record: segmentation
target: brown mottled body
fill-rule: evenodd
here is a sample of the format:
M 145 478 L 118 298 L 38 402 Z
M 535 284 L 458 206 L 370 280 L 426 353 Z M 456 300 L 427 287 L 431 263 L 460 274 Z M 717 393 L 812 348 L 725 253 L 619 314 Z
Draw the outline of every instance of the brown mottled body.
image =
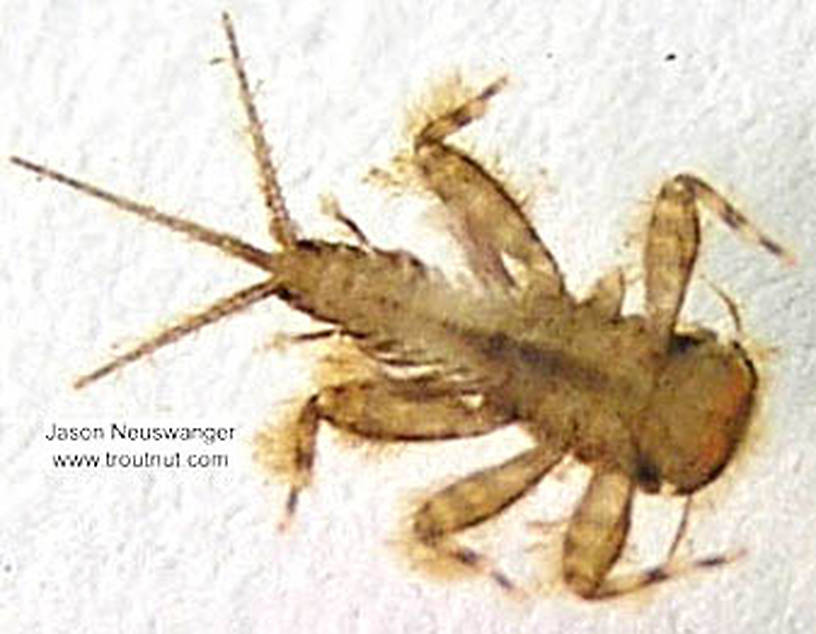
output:
M 588 599 L 619 594 L 668 577 L 676 541 L 664 566 L 626 577 L 610 576 L 627 536 L 634 491 L 656 492 L 666 487 L 688 496 L 718 476 L 742 439 L 753 403 L 758 378 L 748 355 L 738 343 L 720 342 L 712 331 L 697 328 L 678 333 L 677 322 L 699 248 L 699 208 L 705 207 L 775 255 L 784 255 L 783 249 L 763 235 L 703 180 L 684 173 L 667 181 L 655 199 L 644 255 L 646 315 L 620 316 L 626 286 L 619 270 L 600 279 L 589 298 L 579 302 L 568 293 L 555 260 L 509 192 L 474 159 L 446 142 L 448 136 L 485 113 L 489 101 L 505 84 L 504 78 L 428 122 L 416 133 L 408 160 L 421 186 L 435 194 L 454 218 L 479 288 L 456 286 L 407 252 L 382 250 L 371 245 L 357 226 L 336 208 L 331 212 L 359 238 L 359 246 L 304 239 L 294 228 L 280 190 L 229 17 L 222 17 L 253 145 L 270 232 L 279 248 L 268 252 L 238 238 L 162 212 L 22 158 L 12 157 L 13 163 L 216 248 L 263 271 L 266 279 L 217 301 L 77 380 L 80 388 L 196 330 L 271 296 L 332 326 L 330 332 L 348 338 L 371 362 L 376 371 L 342 384 L 321 386 L 290 424 L 260 432 L 256 440 L 258 461 L 288 481 L 287 521 L 294 515 L 301 492 L 311 483 L 318 430 L 324 421 L 347 433 L 383 441 L 439 440 L 480 435 L 517 422 L 530 434 L 531 447 L 499 465 L 476 472 L 435 493 L 415 510 L 410 531 L 418 543 L 434 554 L 487 573 L 508 590 L 515 586 L 482 555 L 457 542 L 456 533 L 493 517 L 528 492 L 564 457 L 571 454 L 593 468 L 591 481 L 570 522 L 563 545 L 563 577 L 572 590 Z M 695 562 L 709 566 L 728 560 L 722 557 Z

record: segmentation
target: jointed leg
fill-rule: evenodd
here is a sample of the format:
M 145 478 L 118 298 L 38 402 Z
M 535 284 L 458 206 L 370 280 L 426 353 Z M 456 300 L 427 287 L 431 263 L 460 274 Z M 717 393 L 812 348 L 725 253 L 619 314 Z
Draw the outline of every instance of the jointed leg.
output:
M 489 519 L 525 495 L 563 456 L 562 452 L 543 445 L 538 445 L 501 464 L 475 473 L 460 480 L 436 493 L 417 510 L 413 518 L 413 533 L 420 543 L 441 555 L 470 568 L 489 574 L 506 590 L 513 590 L 514 586 L 506 576 L 489 563 L 484 556 L 457 542 L 453 537 L 455 533 Z
M 668 560 L 658 566 L 629 574 L 607 578 L 592 596 L 584 597 L 591 599 L 605 599 L 623 596 L 655 584 L 661 583 L 677 576 L 697 570 L 714 568 L 734 562 L 743 555 L 744 551 L 740 550 L 732 553 L 701 558 L 684 562 L 675 562 Z
M 283 527 L 287 526 L 295 512 L 299 495 L 311 482 L 319 422 L 324 421 L 341 430 L 370 439 L 382 441 L 411 441 L 440 440 L 475 436 L 488 433 L 510 422 L 508 417 L 488 406 L 469 407 L 458 394 L 452 392 L 431 396 L 417 394 L 411 385 L 407 389 L 398 382 L 384 381 L 359 381 L 322 389 L 303 406 L 297 418 L 283 427 L 273 427 L 260 431 L 255 438 L 256 460 L 269 471 L 288 480 L 290 487 Z
M 554 259 L 524 214 L 520 206 L 497 180 L 469 156 L 445 143 L 447 137 L 484 114 L 489 100 L 504 87 L 507 79 L 501 78 L 488 86 L 474 97 L 431 121 L 419 132 L 414 141 L 414 152 L 411 158 L 423 185 L 436 194 L 452 214 L 457 224 L 457 235 L 463 242 L 472 269 L 485 283 L 496 283 L 506 287 L 520 286 L 549 294 L 560 294 L 564 292 L 563 280 Z M 518 280 L 508 271 L 502 260 L 503 255 L 510 256 L 522 266 L 524 279 Z
M 609 598 L 630 593 L 694 569 L 714 567 L 728 563 L 737 558 L 741 553 L 703 558 L 684 563 L 675 563 L 673 559 L 687 529 L 690 504 L 690 497 L 686 502 L 681 521 L 663 564 L 637 572 L 614 576 L 608 576 L 619 556 L 628 532 L 633 486 L 631 480 L 621 473 L 612 471 L 597 471 L 592 477 L 588 489 L 573 516 L 564 542 L 563 571 L 565 582 L 576 593 L 587 599 Z
M 415 150 L 429 144 L 442 142 L 449 136 L 469 124 L 476 119 L 481 118 L 486 113 L 489 100 L 507 86 L 508 81 L 507 77 L 501 77 L 488 85 L 484 89 L 468 100 L 435 118 L 422 128 L 415 140 Z
M 565 582 L 576 593 L 586 598 L 598 597 L 608 573 L 618 558 L 628 533 L 633 487 L 633 483 L 625 474 L 615 471 L 598 470 L 594 473 L 586 491 L 570 522 L 564 542 L 563 555 L 563 573 Z
M 644 256 L 647 314 L 657 336 L 668 345 L 687 289 L 700 241 L 699 213 L 701 205 L 712 211 L 739 234 L 759 244 L 772 254 L 792 263 L 793 257 L 778 244 L 763 234 L 707 183 L 692 175 L 680 174 L 664 184 L 656 200 L 652 214 Z
M 720 219 L 745 240 L 756 243 L 771 254 L 782 259 L 786 264 L 791 265 L 795 264 L 796 260 L 795 256 L 778 243 L 766 235 L 743 214 L 733 207 L 727 200 L 705 181 L 691 174 L 682 174 L 675 177 L 675 181 L 680 182 L 693 191 L 696 198 L 702 205 L 717 215 Z

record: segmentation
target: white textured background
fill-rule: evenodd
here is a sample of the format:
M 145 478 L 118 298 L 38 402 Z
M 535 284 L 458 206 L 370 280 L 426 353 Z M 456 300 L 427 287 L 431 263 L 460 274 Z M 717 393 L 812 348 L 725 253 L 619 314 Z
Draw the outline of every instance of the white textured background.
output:
M 435 253 L 417 198 L 400 208 L 359 181 L 370 165 L 383 164 L 400 144 L 399 117 L 429 80 L 458 69 L 479 80 L 509 71 L 514 84 L 466 138 L 482 157 L 497 157 L 519 189 L 537 192 L 535 220 L 578 290 L 614 261 L 637 262 L 637 250 L 622 248 L 660 182 L 679 169 L 695 169 L 734 196 L 756 221 L 798 254 L 801 264 L 791 270 L 712 226 L 700 268 L 739 300 L 750 341 L 767 352 L 767 391 L 756 438 L 728 477 L 698 497 L 687 554 L 700 556 L 745 546 L 749 556 L 733 566 L 682 578 L 632 599 L 589 606 L 553 589 L 518 607 L 483 578 L 440 585 L 410 572 L 390 545 L 407 497 L 509 454 L 521 445 L 513 433 L 471 443 L 417 446 L 373 458 L 342 446 L 331 431 L 321 437 L 317 480 L 289 537 L 275 533 L 285 491 L 264 484 L 249 460 L 248 438 L 261 422 L 286 415 L 308 391 L 309 355 L 267 352 L 263 343 L 276 331 L 303 328 L 305 323 L 273 300 L 78 393 L 70 389 L 70 378 L 107 358 L 113 344 L 131 341 L 168 318 L 258 278 L 251 269 L 110 211 L 103 205 L 0 163 L 0 373 L 0 630 L 8 632 L 816 632 L 816 497 L 814 202 L 816 195 L 816 13 L 801 2 L 348 2 L 209 2 L 69 3 L 11 0 L 0 4 L 0 154 L 18 153 L 267 245 L 233 79 L 226 66 L 207 63 L 226 51 L 217 14 L 231 9 L 252 77 L 262 81 L 258 95 L 292 210 L 310 234 L 331 230 L 317 213 L 319 193 L 333 190 L 377 242 Z M 230 469 L 205 471 L 56 471 L 43 436 L 50 423 L 110 422 L 207 421 L 239 427 Z M 525 520 L 564 518 L 575 498 L 566 474 L 480 534 L 488 546 L 507 535 L 502 562 L 524 581 L 557 575 L 524 549 L 536 536 L 524 531 Z M 653 500 L 641 505 L 634 545 L 671 537 L 661 516 L 677 518 L 677 503 Z M 722 307 L 705 287 L 694 295 L 691 316 L 728 330 Z

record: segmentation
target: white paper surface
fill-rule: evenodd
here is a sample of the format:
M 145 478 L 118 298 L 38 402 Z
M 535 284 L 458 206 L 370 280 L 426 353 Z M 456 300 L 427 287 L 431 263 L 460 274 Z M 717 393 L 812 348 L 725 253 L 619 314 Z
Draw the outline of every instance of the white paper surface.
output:
M 325 235 L 332 227 L 318 212 L 318 195 L 332 190 L 377 243 L 433 254 L 439 227 L 420 218 L 421 198 L 390 201 L 360 180 L 400 148 L 400 117 L 432 81 L 458 70 L 478 81 L 507 71 L 513 82 L 484 119 L 467 132 L 467 147 L 500 165 L 521 191 L 536 192 L 533 216 L 574 287 L 581 290 L 616 261 L 638 266 L 637 246 L 621 247 L 642 222 L 659 183 L 681 169 L 698 171 L 734 198 L 752 218 L 800 256 L 792 270 L 714 226 L 706 230 L 700 271 L 738 300 L 751 348 L 761 351 L 765 401 L 745 457 L 694 508 L 688 553 L 701 556 L 745 548 L 748 555 L 729 567 L 683 577 L 629 600 L 589 605 L 555 590 L 516 606 L 485 578 L 439 584 L 409 571 L 391 544 L 410 497 L 507 456 L 521 444 L 512 433 L 468 443 L 416 446 L 375 456 L 348 447 L 329 430 L 321 436 L 315 487 L 306 494 L 290 536 L 275 532 L 286 490 L 266 484 L 251 462 L 251 435 L 261 424 L 288 415 L 309 392 L 309 355 L 295 351 L 286 355 L 264 348 L 275 332 L 308 329 L 309 323 L 273 300 L 76 393 L 70 380 L 175 316 L 259 279 L 252 270 L 5 163 L 0 169 L 0 273 L 2 380 L 0 384 L 0 629 L 5 632 L 816 632 L 816 554 L 814 358 L 814 262 L 816 13 L 798 2 L 398 2 L 132 3 L 5 2 L 0 8 L 0 153 L 26 157 L 266 246 L 268 241 L 234 82 L 227 65 L 208 62 L 227 53 L 218 13 L 231 10 L 293 213 L 307 234 Z M 83 443 L 50 444 L 44 437 L 52 424 L 108 425 L 116 420 L 132 424 L 210 424 L 236 428 L 236 440 L 200 450 L 229 454 L 229 467 L 200 469 L 57 469 L 53 454 L 85 451 Z M 556 481 L 479 535 L 518 540 L 506 563 L 523 581 L 556 573 L 525 564 L 524 545 L 536 541 L 524 522 L 567 517 L 574 495 L 558 508 L 547 506 L 565 484 Z M 726 330 L 731 327 L 722 305 L 702 283 L 693 294 L 689 317 Z M 631 538 L 636 544 L 672 535 L 644 521 Z M 653 517 L 676 516 L 677 503 L 644 502 Z M 169 441 L 160 451 L 188 450 Z

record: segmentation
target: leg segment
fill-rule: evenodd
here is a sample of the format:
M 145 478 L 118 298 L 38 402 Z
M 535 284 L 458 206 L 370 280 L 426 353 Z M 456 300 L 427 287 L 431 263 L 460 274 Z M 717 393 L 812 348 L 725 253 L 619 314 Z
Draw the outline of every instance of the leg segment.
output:
M 608 578 L 594 594 L 584 598 L 597 599 L 608 599 L 631 593 L 652 585 L 663 582 L 680 575 L 697 570 L 714 568 L 732 563 L 744 555 L 744 551 L 740 550 L 722 555 L 706 557 L 684 562 L 673 562 L 668 559 L 661 565 L 634 573 Z
M 472 474 L 439 491 L 418 508 L 413 518 L 413 534 L 421 544 L 432 549 L 436 553 L 473 569 L 490 574 L 504 588 L 511 591 L 514 587 L 507 577 L 490 564 L 484 556 L 458 543 L 452 536 L 462 530 L 488 520 L 525 495 L 563 456 L 562 452 L 543 445 L 538 445 L 501 464 Z
M 633 486 L 631 480 L 620 472 L 600 471 L 594 474 L 587 490 L 570 523 L 564 543 L 563 566 L 565 583 L 575 592 L 586 599 L 601 599 L 624 595 L 695 569 L 714 567 L 729 563 L 742 555 L 741 551 L 724 555 L 708 557 L 675 564 L 673 558 L 687 528 L 690 505 L 690 497 L 684 508 L 682 518 L 665 560 L 661 565 L 633 573 L 615 576 L 608 576 L 619 556 L 628 532 Z
M 699 211 L 701 206 L 715 213 L 724 223 L 744 237 L 759 244 L 770 253 L 790 263 L 795 260 L 784 248 L 761 232 L 743 215 L 709 185 L 693 175 L 680 174 L 664 184 L 656 200 L 652 214 L 644 256 L 647 314 L 651 324 L 659 339 L 667 345 L 674 329 L 697 255 L 700 238 L 699 231 Z
M 428 123 L 415 138 L 412 160 L 423 184 L 437 195 L 454 216 L 458 237 L 463 241 L 472 269 L 486 283 L 496 283 L 505 287 L 522 286 L 550 294 L 562 294 L 565 290 L 562 278 L 556 262 L 524 214 L 520 206 L 497 180 L 469 156 L 445 143 L 447 137 L 485 113 L 488 101 L 506 84 L 506 78 L 501 78 L 488 86 L 476 96 Z M 525 279 L 517 280 L 507 269 L 502 260 L 503 254 L 512 258 L 522 266 Z
M 693 267 L 696 260 L 700 237 L 699 221 L 694 191 L 675 179 L 663 185 L 655 204 L 650 222 L 644 258 L 647 316 L 659 340 L 667 346 L 674 330 L 678 314 L 685 296 Z
M 731 229 L 736 232 L 745 240 L 756 243 L 771 254 L 783 260 L 786 264 L 791 265 L 796 264 L 796 258 L 780 244 L 766 235 L 743 214 L 733 207 L 727 200 L 705 181 L 691 174 L 682 174 L 675 177 L 675 181 L 681 182 L 687 187 L 692 189 L 699 203 L 715 214 Z
M 621 472 L 600 470 L 594 473 L 587 490 L 572 518 L 564 541 L 563 558 L 563 573 L 565 582 L 575 592 L 585 598 L 596 598 L 607 575 L 619 556 L 628 531 L 633 487 L 633 482 Z
M 411 441 L 440 440 L 475 436 L 489 433 L 510 422 L 508 417 L 488 406 L 469 407 L 457 393 L 439 394 L 429 397 L 401 388 L 400 383 L 388 381 L 360 381 L 323 389 L 307 401 L 296 418 L 289 425 L 262 430 L 255 437 L 255 458 L 268 470 L 287 479 L 290 485 L 285 518 L 281 527 L 286 527 L 294 514 L 300 492 L 311 483 L 319 421 L 324 421 L 341 430 L 370 439 L 382 441 Z

